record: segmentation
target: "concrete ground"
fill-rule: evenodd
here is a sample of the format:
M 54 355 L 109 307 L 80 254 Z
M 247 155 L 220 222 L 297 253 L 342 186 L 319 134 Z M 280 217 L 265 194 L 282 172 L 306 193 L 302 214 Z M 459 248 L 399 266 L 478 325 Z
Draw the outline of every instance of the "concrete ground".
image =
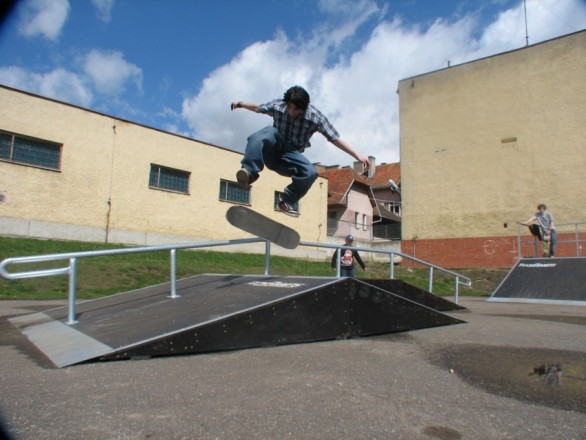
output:
M 65 302 L 0 301 L 0 412 L 8 435 L 14 439 L 301 439 L 565 439 L 586 440 L 586 307 L 486 302 L 484 298 L 461 298 L 460 304 L 469 309 L 449 314 L 468 322 L 464 324 L 366 338 L 201 355 L 79 365 L 56 370 L 5 318 L 52 308 Z M 560 385 L 544 384 L 543 366 L 560 363 L 563 369 Z

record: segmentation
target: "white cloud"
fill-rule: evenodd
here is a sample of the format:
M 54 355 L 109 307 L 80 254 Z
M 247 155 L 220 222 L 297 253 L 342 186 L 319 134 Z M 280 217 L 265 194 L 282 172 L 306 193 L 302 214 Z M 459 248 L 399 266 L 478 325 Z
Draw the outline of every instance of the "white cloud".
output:
M 111 18 L 111 11 L 114 5 L 114 0 L 91 0 L 92 3 L 97 10 L 97 15 L 100 20 L 106 22 L 110 22 Z
M 142 70 L 135 65 L 126 61 L 122 53 L 118 51 L 105 52 L 97 50 L 93 50 L 85 56 L 83 64 L 84 71 L 93 81 L 97 90 L 102 93 L 113 95 L 119 94 L 125 90 L 128 83 L 133 84 L 140 93 L 142 90 Z
M 313 82 L 314 67 L 320 61 L 314 60 L 311 53 L 294 51 L 293 46 L 284 34 L 280 33 L 272 41 L 257 43 L 248 47 L 236 58 L 226 65 L 213 72 L 205 79 L 200 92 L 195 96 L 184 99 L 182 113 L 198 139 L 224 146 L 236 148 L 242 145 L 248 135 L 243 135 L 243 131 L 253 131 L 263 125 L 272 125 L 271 119 L 259 120 L 262 116 L 244 113 L 240 111 L 230 112 L 230 102 L 237 100 L 257 102 L 280 96 L 290 84 L 305 84 Z
M 307 88 L 315 105 L 330 119 L 341 135 L 360 153 L 377 157 L 379 163 L 399 160 L 399 123 L 397 85 L 400 79 L 446 67 L 449 60 L 452 65 L 525 46 L 525 27 L 521 4 L 499 14 L 482 31 L 479 14 L 460 15 L 457 21 L 439 19 L 426 28 L 405 25 L 398 18 L 382 19 L 376 4 L 368 0 L 360 2 L 321 0 L 317 3 L 322 11 L 330 13 L 332 20 L 321 25 L 307 41 L 292 41 L 281 32 L 274 39 L 249 46 L 228 64 L 212 72 L 204 81 L 198 93 L 184 99 L 182 116 L 197 139 L 243 151 L 247 136 L 272 122 L 268 117 L 241 110 L 229 112 L 230 101 L 239 100 L 261 103 L 280 96 L 290 85 L 299 84 Z M 534 43 L 586 27 L 586 6 L 582 0 L 527 0 L 530 43 Z M 327 164 L 349 164 L 354 160 L 330 145 L 317 133 L 312 139 L 313 146 L 305 152 L 310 160 Z M 366 43 L 332 63 L 331 57 L 357 30 L 375 16 L 378 20 L 371 27 Z
M 341 45 L 349 38 L 355 35 L 357 29 L 363 25 L 373 17 L 383 13 L 374 0 L 317 0 L 318 9 L 327 14 L 332 18 L 316 29 L 313 45 L 320 45 L 324 44 L 327 48 L 333 49 L 337 48 Z
M 93 50 L 80 58 L 81 62 L 71 62 L 72 67 L 77 67 L 81 64 L 83 71 L 76 70 L 72 71 L 61 67 L 57 67 L 45 73 L 38 73 L 28 69 L 17 66 L 0 67 L 0 83 L 17 88 L 86 107 L 95 104 L 98 111 L 107 112 L 114 108 L 128 115 L 136 115 L 138 110 L 128 103 L 128 98 L 123 96 L 129 84 L 133 85 L 138 91 L 142 93 L 142 70 L 135 65 L 125 61 L 122 52 L 101 52 L 97 50 Z M 94 93 L 99 97 L 98 102 L 94 102 Z
M 41 36 L 53 41 L 56 41 L 59 37 L 68 15 L 70 7 L 68 0 L 25 0 L 19 5 L 20 9 L 19 25 L 18 28 L 20 34 L 28 37 Z
M 0 83 L 17 88 L 30 91 L 45 96 L 86 107 L 89 107 L 92 102 L 93 96 L 91 92 L 80 76 L 74 73 L 59 68 L 44 74 L 33 73 L 19 67 L 11 66 L 9 67 L 0 68 Z
M 32 75 L 38 79 L 39 93 L 42 95 L 52 97 L 62 101 L 75 103 L 87 107 L 89 106 L 92 100 L 92 94 L 82 80 L 77 74 L 59 68 L 44 75 Z

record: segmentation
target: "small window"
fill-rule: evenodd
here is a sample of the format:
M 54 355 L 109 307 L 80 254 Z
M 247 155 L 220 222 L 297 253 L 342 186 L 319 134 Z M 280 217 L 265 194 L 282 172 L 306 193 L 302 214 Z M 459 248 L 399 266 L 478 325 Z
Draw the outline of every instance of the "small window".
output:
M 220 180 L 219 196 L 219 200 L 229 202 L 250 205 L 250 188 L 243 188 L 237 183 L 224 180 Z
M 24 137 L 19 135 L 4 132 L 0 132 L 0 159 L 22 164 L 26 164 L 48 169 L 59 170 L 60 164 L 62 145 L 52 142 Z
M 151 164 L 151 167 L 149 179 L 149 188 L 164 190 L 188 194 L 189 192 L 189 181 L 190 173 L 185 171 L 164 167 L 159 165 Z
M 389 203 L 385 203 L 385 208 L 392 212 L 393 213 L 399 216 L 401 215 L 401 203 L 399 202 L 387 202 Z
M 283 195 L 283 193 L 278 191 L 275 191 L 274 198 L 274 209 L 280 212 L 279 203 Z M 299 202 L 297 202 L 292 205 L 295 210 L 300 213 L 300 211 Z
M 354 224 L 355 222 L 355 228 L 358 229 L 359 229 L 359 225 L 360 215 L 358 212 L 355 212 L 355 219 Z
M 366 231 L 367 229 L 367 215 L 365 214 L 363 214 L 362 219 L 363 219 L 362 226 L 363 226 L 363 230 Z

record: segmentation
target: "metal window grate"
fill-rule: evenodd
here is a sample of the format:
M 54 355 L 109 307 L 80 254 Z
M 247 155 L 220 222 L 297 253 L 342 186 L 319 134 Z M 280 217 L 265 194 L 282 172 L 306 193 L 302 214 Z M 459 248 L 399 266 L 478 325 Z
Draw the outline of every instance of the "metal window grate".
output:
M 189 179 L 190 173 L 185 171 L 165 167 L 153 164 L 152 163 L 149 178 L 149 187 L 159 189 L 178 192 L 187 194 L 189 189 Z
M 0 158 L 10 161 L 58 170 L 60 168 L 61 148 L 63 146 L 51 142 L 21 137 L 13 134 L 0 133 Z
M 234 202 L 232 203 L 250 204 L 250 188 L 244 188 L 240 187 L 237 183 L 231 182 L 224 180 L 220 180 L 219 196 L 219 200 L 223 201 Z

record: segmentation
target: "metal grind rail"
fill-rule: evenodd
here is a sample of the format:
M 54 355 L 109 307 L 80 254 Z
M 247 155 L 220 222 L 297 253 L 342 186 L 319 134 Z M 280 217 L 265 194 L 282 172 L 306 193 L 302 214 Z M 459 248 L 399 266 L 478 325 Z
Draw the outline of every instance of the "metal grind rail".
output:
M 586 243 L 586 239 L 584 239 L 584 233 L 586 222 L 576 222 L 572 223 L 565 223 L 555 224 L 555 226 L 557 237 L 557 246 L 565 245 L 568 250 L 570 245 L 575 249 L 575 257 L 583 257 L 582 243 Z M 517 221 L 517 242 L 518 258 L 524 258 L 522 254 L 524 244 L 532 246 L 533 250 L 533 257 L 536 258 L 541 256 L 540 247 L 540 240 L 530 234 L 528 235 L 529 239 L 523 239 L 526 226 L 523 222 Z M 561 237 L 566 237 L 565 239 Z
M 154 252 L 170 251 L 170 298 L 178 298 L 176 286 L 176 250 L 204 248 L 265 242 L 264 275 L 269 277 L 270 271 L 271 242 L 261 238 L 251 238 L 229 240 L 166 245 L 91 251 L 41 255 L 22 257 L 6 258 L 0 262 L 0 276 L 6 279 L 13 280 L 63 275 L 69 275 L 68 306 L 68 318 L 66 324 L 71 325 L 77 323 L 75 316 L 76 285 L 77 279 L 77 261 L 81 258 L 86 258 Z M 394 261 L 396 256 L 413 261 L 429 268 L 429 292 L 433 292 L 433 281 L 434 271 L 440 271 L 455 278 L 454 297 L 457 305 L 460 284 L 470 287 L 472 283 L 469 278 L 419 259 L 399 252 L 321 243 L 300 241 L 301 246 L 331 249 L 336 249 L 337 255 L 339 261 L 341 250 L 351 248 L 363 252 L 389 254 L 390 260 L 390 279 L 394 279 Z M 68 265 L 64 267 L 20 272 L 9 272 L 7 268 L 11 265 L 57 261 L 68 260 Z M 340 277 L 340 269 L 339 264 L 336 277 Z
M 351 249 L 363 252 L 374 253 L 388 254 L 390 258 L 390 279 L 394 279 L 394 261 L 396 256 L 421 264 L 429 269 L 428 284 L 428 292 L 433 293 L 434 270 L 454 277 L 454 302 L 458 305 L 459 289 L 460 284 L 471 287 L 472 283 L 471 279 L 465 276 L 417 258 L 400 252 L 379 250 L 368 248 L 312 242 L 301 241 L 300 245 L 311 247 L 318 247 L 323 248 L 336 249 L 338 262 L 340 259 L 342 249 Z M 340 265 L 337 266 L 337 277 L 340 277 Z

